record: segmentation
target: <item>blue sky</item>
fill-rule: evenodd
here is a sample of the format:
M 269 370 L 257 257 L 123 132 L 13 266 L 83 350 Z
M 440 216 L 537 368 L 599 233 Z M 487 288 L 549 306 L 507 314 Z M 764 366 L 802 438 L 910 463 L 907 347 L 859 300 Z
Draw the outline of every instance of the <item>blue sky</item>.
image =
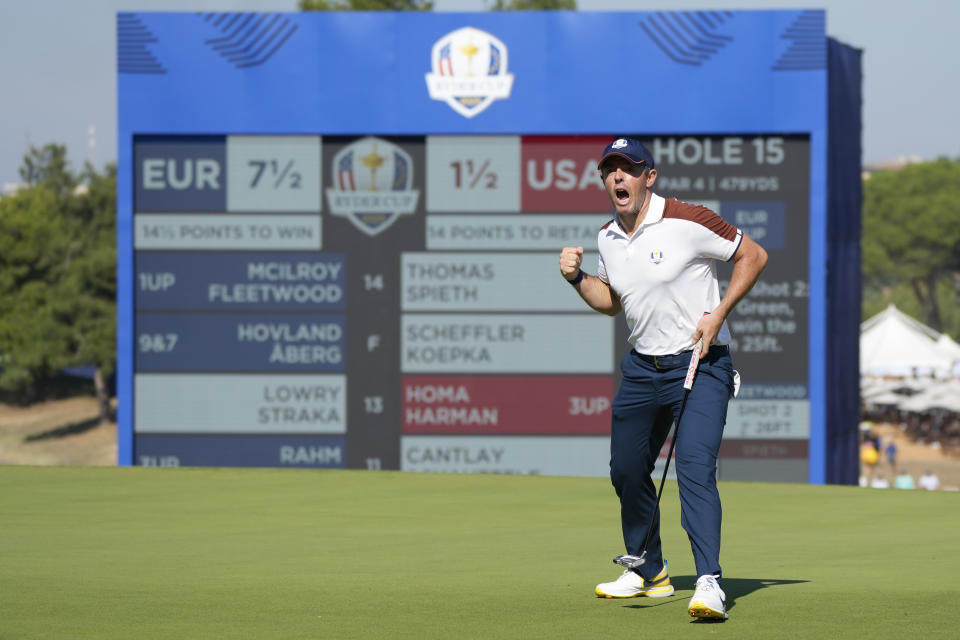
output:
M 296 11 L 296 0 L 91 0 L 84 2 L 53 0 L 46 2 L 15 2 L 8 5 L 0 22 L 0 58 L 3 62 L 3 88 L 0 94 L 0 185 L 17 181 L 22 158 L 29 145 L 40 146 L 52 142 L 65 144 L 76 169 L 89 157 L 97 167 L 116 160 L 116 110 L 115 15 L 117 11 Z M 960 3 L 918 0 L 907 3 L 884 0 L 832 0 L 815 3 L 740 0 L 714 1 L 578 0 L 581 11 L 645 11 L 652 10 L 826 8 L 828 35 L 864 51 L 863 162 L 876 163 L 911 155 L 930 160 L 939 156 L 960 157 L 960 129 L 955 122 L 960 112 L 960 87 L 956 81 L 958 56 L 952 46 L 960 19 Z M 483 11 L 493 0 L 433 0 L 437 11 Z M 95 148 L 89 146 L 91 124 L 95 130 Z

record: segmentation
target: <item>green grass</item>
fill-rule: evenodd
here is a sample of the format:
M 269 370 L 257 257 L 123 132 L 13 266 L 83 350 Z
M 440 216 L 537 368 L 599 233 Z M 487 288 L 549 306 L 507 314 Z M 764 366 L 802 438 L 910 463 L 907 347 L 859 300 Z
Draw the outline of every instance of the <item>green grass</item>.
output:
M 685 611 L 695 578 L 689 544 L 680 527 L 675 483 L 664 492 L 664 545 L 677 595 L 663 599 L 606 600 L 593 597 L 593 586 L 618 574 L 610 558 L 622 551 L 617 501 L 607 480 L 597 479 L 335 471 L 0 467 L 0 638 L 670 638 L 957 638 L 952 607 L 960 592 L 957 533 L 960 528 L 960 494 L 777 484 L 721 483 L 725 513 L 722 563 L 731 619 L 724 623 L 691 622 Z

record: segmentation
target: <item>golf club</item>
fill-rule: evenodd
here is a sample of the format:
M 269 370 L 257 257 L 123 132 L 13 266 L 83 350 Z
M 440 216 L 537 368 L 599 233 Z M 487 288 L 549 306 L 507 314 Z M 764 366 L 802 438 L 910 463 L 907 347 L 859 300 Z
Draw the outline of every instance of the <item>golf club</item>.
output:
M 684 383 L 684 391 L 679 410 L 673 425 L 674 430 L 657 496 L 656 502 L 644 542 L 643 550 L 639 556 L 631 555 L 621 555 L 614 558 L 613 562 L 628 569 L 633 569 L 644 564 L 648 546 L 654 528 L 655 518 L 658 509 L 671 459 L 676 445 L 679 426 L 690 391 L 692 387 L 699 362 L 702 348 L 702 340 L 697 342 L 692 351 L 690 362 Z

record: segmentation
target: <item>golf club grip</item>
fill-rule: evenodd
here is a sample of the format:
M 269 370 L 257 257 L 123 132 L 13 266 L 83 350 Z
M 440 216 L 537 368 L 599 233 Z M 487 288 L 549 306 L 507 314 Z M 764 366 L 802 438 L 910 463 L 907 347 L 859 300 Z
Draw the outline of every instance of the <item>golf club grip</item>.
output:
M 690 362 L 683 387 L 687 390 L 691 390 L 700 358 L 702 349 L 702 340 L 698 340 L 693 349 L 691 354 L 691 358 Z

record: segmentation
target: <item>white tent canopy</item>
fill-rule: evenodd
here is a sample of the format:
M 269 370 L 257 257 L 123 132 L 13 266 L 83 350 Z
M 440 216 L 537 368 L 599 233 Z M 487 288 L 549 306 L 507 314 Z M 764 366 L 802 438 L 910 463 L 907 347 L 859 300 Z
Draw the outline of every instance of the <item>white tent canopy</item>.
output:
M 949 376 L 960 356 L 937 344 L 940 333 L 901 312 L 892 303 L 882 312 L 862 323 L 860 335 L 860 375 L 891 376 L 932 375 Z
M 960 413 L 960 381 L 953 380 L 934 385 L 926 390 L 899 403 L 899 408 L 908 411 L 920 412 L 938 410 Z
M 946 355 L 952 358 L 956 363 L 960 363 L 960 344 L 954 341 L 951 337 L 944 333 L 940 335 L 936 342 L 939 349 Z

